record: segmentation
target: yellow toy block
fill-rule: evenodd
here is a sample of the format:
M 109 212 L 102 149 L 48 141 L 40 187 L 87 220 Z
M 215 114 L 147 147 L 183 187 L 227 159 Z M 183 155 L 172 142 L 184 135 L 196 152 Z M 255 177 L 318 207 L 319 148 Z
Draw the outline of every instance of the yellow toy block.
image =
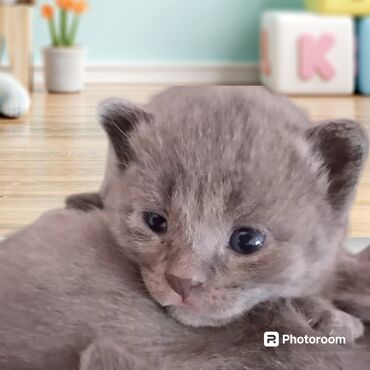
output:
M 370 15 L 370 0 L 306 0 L 306 7 L 310 10 L 321 13 L 330 14 L 342 14 L 358 16 L 365 16 Z

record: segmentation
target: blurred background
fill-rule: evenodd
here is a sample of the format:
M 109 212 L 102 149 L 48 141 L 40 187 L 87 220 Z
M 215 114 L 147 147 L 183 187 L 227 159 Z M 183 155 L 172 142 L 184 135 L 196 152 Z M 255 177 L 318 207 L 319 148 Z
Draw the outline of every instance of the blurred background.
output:
M 86 48 L 86 82 L 98 82 L 102 80 L 114 82 L 144 83 L 149 82 L 195 83 L 199 82 L 214 83 L 258 83 L 257 65 L 259 50 L 258 44 L 260 17 L 265 9 L 303 9 L 303 1 L 299 0 L 158 0 L 90 0 L 88 9 L 81 20 L 76 42 Z M 41 83 L 43 78 L 40 67 L 42 63 L 42 49 L 50 43 L 48 27 L 41 15 L 41 5 L 46 4 L 55 5 L 54 1 L 36 1 L 29 11 L 33 13 L 28 31 L 33 33 L 30 51 L 34 65 L 36 82 Z M 20 33 L 19 28 L 15 21 L 11 32 Z M 4 0 L 0 3 L 9 3 L 13 0 Z M 54 15 L 58 27 L 58 14 Z
M 302 8 L 302 0 L 159 0 L 89 0 L 89 7 L 80 29 L 79 42 L 88 47 L 88 62 L 92 64 L 109 63 L 113 64 L 140 63 L 256 63 L 258 59 L 258 41 L 260 17 L 263 11 L 270 8 L 289 9 Z M 35 61 L 38 64 L 41 60 L 40 49 L 49 43 L 46 26 L 36 10 L 34 19 Z

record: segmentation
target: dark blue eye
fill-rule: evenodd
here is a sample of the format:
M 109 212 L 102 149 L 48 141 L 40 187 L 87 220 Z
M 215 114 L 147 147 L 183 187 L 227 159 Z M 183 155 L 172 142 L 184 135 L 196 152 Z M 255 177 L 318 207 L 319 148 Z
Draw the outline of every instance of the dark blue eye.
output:
M 153 212 L 144 212 L 143 217 L 143 218 L 145 222 L 151 230 L 157 233 L 165 233 L 167 230 L 167 220 L 162 216 Z
M 236 252 L 242 254 L 250 254 L 255 252 L 260 249 L 263 245 L 265 240 L 265 235 L 258 230 L 250 227 L 245 227 L 235 230 L 232 234 L 229 243 L 229 247 Z

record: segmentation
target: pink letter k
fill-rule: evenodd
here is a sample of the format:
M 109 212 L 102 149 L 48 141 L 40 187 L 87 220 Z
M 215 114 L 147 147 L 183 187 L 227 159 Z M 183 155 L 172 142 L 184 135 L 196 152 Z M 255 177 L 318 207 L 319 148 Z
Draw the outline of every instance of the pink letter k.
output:
M 334 45 L 335 40 L 333 36 L 329 34 L 322 34 L 317 41 L 310 34 L 304 34 L 298 39 L 299 67 L 299 74 L 304 80 L 308 80 L 313 77 L 315 73 L 318 73 L 322 79 L 331 80 L 335 75 L 335 68 L 326 60 L 326 54 L 330 48 Z

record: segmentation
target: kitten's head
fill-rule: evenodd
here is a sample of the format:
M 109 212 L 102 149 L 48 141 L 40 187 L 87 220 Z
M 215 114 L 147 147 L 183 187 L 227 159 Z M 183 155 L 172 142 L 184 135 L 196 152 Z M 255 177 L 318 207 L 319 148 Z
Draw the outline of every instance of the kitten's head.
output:
M 116 176 L 109 188 L 105 205 L 112 218 L 112 229 L 120 246 L 139 266 L 145 284 L 151 296 L 181 322 L 192 326 L 221 325 L 244 313 L 259 302 L 280 297 L 293 297 L 312 292 L 319 288 L 333 266 L 338 245 L 343 237 L 348 210 L 367 147 L 367 142 L 362 127 L 351 121 L 343 120 L 310 127 L 307 118 L 287 101 L 259 88 L 204 88 L 188 90 L 173 90 L 162 98 L 168 105 L 160 105 L 161 97 L 156 100 L 151 114 L 123 100 L 108 100 L 100 106 L 101 121 L 110 139 L 115 155 Z

